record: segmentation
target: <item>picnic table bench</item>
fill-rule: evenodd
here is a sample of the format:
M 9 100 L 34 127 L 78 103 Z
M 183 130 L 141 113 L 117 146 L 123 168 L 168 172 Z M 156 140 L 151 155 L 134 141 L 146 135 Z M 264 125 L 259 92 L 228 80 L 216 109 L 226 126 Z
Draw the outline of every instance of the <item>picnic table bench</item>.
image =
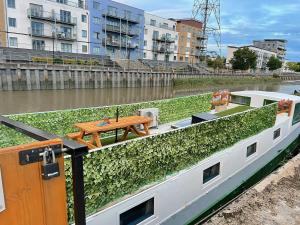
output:
M 149 130 L 148 128 L 152 118 L 141 116 L 128 116 L 130 117 L 125 117 L 119 118 L 117 122 L 116 119 L 110 119 L 108 124 L 101 125 L 101 123 L 106 122 L 103 120 L 80 123 L 75 123 L 75 127 L 81 131 L 75 133 L 71 133 L 66 136 L 70 138 L 88 146 L 91 149 L 99 147 L 102 147 L 101 138 L 101 133 L 112 131 L 118 129 L 122 129 L 125 131 L 120 141 L 126 140 L 129 132 L 131 132 L 139 136 L 144 136 L 149 135 Z M 141 131 L 136 128 L 137 125 L 143 125 L 144 131 Z M 90 142 L 83 139 L 87 136 L 91 136 Z

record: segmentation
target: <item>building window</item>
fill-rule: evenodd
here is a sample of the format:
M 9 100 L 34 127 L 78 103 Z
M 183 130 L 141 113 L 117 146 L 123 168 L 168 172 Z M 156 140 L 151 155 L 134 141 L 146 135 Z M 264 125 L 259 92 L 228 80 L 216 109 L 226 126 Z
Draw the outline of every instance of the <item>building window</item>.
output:
M 93 17 L 93 23 L 99 25 L 101 24 L 101 19 L 98 17 Z
M 156 26 L 156 20 L 151 19 L 150 22 L 151 27 L 152 26 Z
M 15 8 L 15 0 L 7 0 L 8 9 L 9 8 Z
M 35 35 L 43 36 L 44 34 L 44 24 L 39 22 L 32 21 L 31 24 L 32 34 Z
M 100 33 L 98 32 L 94 32 L 93 34 L 93 38 L 96 39 L 100 40 Z
M 87 53 L 87 45 L 82 45 L 82 51 L 83 53 Z
M 148 29 L 144 29 L 146 30 L 144 32 L 146 36 L 148 33 Z
M 33 50 L 45 50 L 45 41 L 43 40 L 33 40 L 32 42 L 32 46 Z
M 126 19 L 130 20 L 131 18 L 131 12 L 127 10 L 124 10 L 124 15 L 125 19 Z
M 248 157 L 254 154 L 255 152 L 256 154 L 257 144 L 258 143 L 255 143 L 247 147 L 247 157 Z
M 85 23 L 87 22 L 87 16 L 86 15 L 82 15 L 81 18 L 82 22 Z
M 145 220 L 153 215 L 154 215 L 154 198 L 152 198 L 144 202 L 121 214 L 120 215 L 120 225 L 125 225 L 138 224 Z
M 108 6 L 108 15 L 115 16 L 117 16 L 117 8 L 116 7 Z
M 100 10 L 100 3 L 96 1 L 93 1 L 93 8 L 97 10 Z
M 94 47 L 93 50 L 93 54 L 100 54 L 100 47 Z
M 63 22 L 67 23 L 71 23 L 71 13 L 70 11 L 60 10 L 60 20 Z
M 293 118 L 292 125 L 294 125 L 300 122 L 300 103 L 297 103 L 295 106 Z
M 143 53 L 143 57 L 146 58 L 147 58 L 147 54 L 145 53 Z
M 72 44 L 62 43 L 61 44 L 61 51 L 63 52 L 72 53 Z
M 237 104 L 250 106 L 251 101 L 251 97 L 242 96 L 232 95 L 231 98 L 231 102 Z
M 220 174 L 220 163 L 218 163 L 208 168 L 203 171 L 203 184 L 206 183 L 216 177 Z
M 10 37 L 9 40 L 9 46 L 12 47 L 16 47 L 17 49 L 18 45 L 18 39 L 15 37 Z
M 66 4 L 68 4 L 68 0 L 56 0 L 57 3 Z
M 280 128 L 276 130 L 275 129 L 273 136 L 273 138 L 274 140 L 280 137 L 281 129 Z
M 147 46 L 147 40 L 144 40 L 144 46 Z
M 83 38 L 87 38 L 87 31 L 86 30 L 82 30 L 82 36 Z
M 9 27 L 16 27 L 16 18 L 9 18 L 11 17 L 8 18 L 9 22 Z
M 61 29 L 61 33 L 60 34 L 62 38 L 67 38 L 71 39 L 72 37 L 72 29 L 69 27 L 63 27 L 62 25 Z

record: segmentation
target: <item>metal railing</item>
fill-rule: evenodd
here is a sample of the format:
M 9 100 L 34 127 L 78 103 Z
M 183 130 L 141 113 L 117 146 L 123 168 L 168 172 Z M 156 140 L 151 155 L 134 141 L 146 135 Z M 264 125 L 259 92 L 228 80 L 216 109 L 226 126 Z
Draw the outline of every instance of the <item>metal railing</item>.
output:
M 65 16 L 58 13 L 55 13 L 55 11 L 49 12 L 42 10 L 34 8 L 30 8 L 27 10 L 27 14 L 29 18 L 39 19 L 42 20 L 46 20 L 55 23 L 60 23 L 64 24 L 73 25 L 75 26 L 77 23 L 77 17 Z
M 137 29 L 130 28 L 126 26 L 117 26 L 104 23 L 102 25 L 102 29 L 108 31 L 108 32 L 112 32 L 120 34 L 120 33 L 125 35 L 134 36 L 138 36 L 139 33 Z
M 141 22 L 139 16 L 132 15 L 132 14 L 130 15 L 122 14 L 117 11 L 118 10 L 114 11 L 108 10 L 104 10 L 102 13 L 103 16 L 106 17 L 111 17 L 117 19 L 121 19 L 119 20 L 126 21 L 132 23 L 139 24 Z

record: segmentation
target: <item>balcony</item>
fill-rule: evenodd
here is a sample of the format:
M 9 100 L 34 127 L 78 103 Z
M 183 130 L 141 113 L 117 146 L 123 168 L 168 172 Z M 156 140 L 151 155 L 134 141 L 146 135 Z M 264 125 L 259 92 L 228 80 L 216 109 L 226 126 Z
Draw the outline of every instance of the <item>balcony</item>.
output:
M 120 21 L 125 21 L 129 23 L 135 24 L 139 24 L 140 22 L 137 16 L 136 17 L 131 15 L 131 16 L 126 15 L 122 15 L 119 13 L 115 11 L 104 11 L 102 14 L 103 17 L 107 17 L 122 20 Z
M 102 41 L 103 46 L 108 46 L 120 48 L 120 47 L 122 48 L 126 48 L 133 49 L 138 48 L 138 44 L 134 43 L 127 42 L 127 44 L 125 41 L 121 41 L 121 44 L 119 40 L 112 40 L 103 38 Z
M 76 26 L 77 22 L 77 18 L 75 17 L 65 17 L 58 14 L 54 12 L 56 11 L 48 12 L 31 8 L 30 7 L 27 11 L 28 18 L 33 19 L 47 21 L 53 23 L 66 24 L 72 26 Z
M 139 35 L 137 30 L 133 29 L 129 29 L 126 27 L 121 27 L 121 31 L 119 26 L 116 26 L 105 24 L 102 25 L 102 30 L 108 32 L 110 32 L 120 34 L 120 33 L 124 35 L 133 36 L 137 36 Z
M 44 30 L 46 29 L 38 29 L 30 27 L 28 29 L 30 35 L 34 37 L 46 38 L 50 39 L 54 39 L 68 41 L 76 41 L 77 37 L 77 35 L 71 32 L 67 32 L 57 31 L 54 32 L 50 29 Z
M 198 40 L 207 40 L 208 36 L 207 38 L 207 34 L 205 37 L 203 34 L 198 34 L 197 32 L 196 37 Z
M 155 41 L 159 42 L 170 43 L 175 43 L 175 38 L 172 38 L 165 35 L 160 36 L 162 37 L 156 36 L 154 35 L 152 39 Z
M 153 46 L 152 50 L 154 50 L 152 51 L 157 53 L 164 54 L 174 54 L 174 50 L 173 48 L 161 46 L 162 47 L 157 46 Z
M 65 1 L 65 3 L 60 3 L 61 4 L 67 5 L 78 8 L 84 9 L 88 9 L 87 1 L 79 0 L 80 1 L 71 0 L 67 0 L 69 1 Z M 57 3 L 59 3 L 57 0 L 47 0 L 49 1 Z

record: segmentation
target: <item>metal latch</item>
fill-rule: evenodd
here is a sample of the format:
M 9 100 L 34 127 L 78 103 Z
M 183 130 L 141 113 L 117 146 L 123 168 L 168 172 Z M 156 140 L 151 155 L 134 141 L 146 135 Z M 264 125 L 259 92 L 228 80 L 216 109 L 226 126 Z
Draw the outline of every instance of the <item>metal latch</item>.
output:
M 1 170 L 1 166 L 0 168 L 0 212 L 4 211 L 6 209 L 5 202 L 4 192 L 3 187 L 2 177 Z

